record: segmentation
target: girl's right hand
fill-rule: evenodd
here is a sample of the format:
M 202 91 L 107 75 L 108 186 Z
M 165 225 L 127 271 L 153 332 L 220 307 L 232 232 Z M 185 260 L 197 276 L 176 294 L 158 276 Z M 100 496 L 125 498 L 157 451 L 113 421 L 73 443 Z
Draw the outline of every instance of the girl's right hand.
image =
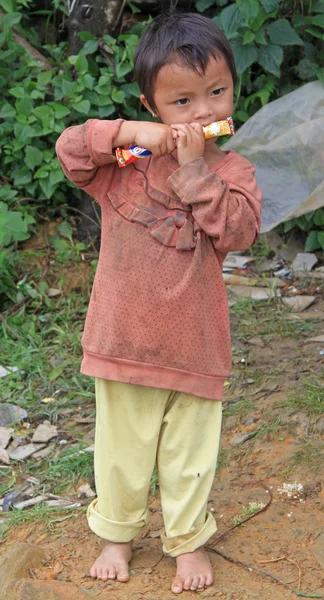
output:
M 138 128 L 135 136 L 134 143 L 139 146 L 151 151 L 154 157 L 160 157 L 171 153 L 176 149 L 176 145 L 175 141 L 177 137 L 177 131 L 172 129 L 170 126 L 164 124 L 148 122 L 138 122 Z

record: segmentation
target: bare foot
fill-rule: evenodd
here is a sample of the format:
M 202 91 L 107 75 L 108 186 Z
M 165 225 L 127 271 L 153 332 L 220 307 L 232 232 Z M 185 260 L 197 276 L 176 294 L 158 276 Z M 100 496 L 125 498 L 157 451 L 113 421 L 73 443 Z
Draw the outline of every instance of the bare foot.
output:
M 194 551 L 194 552 L 182 554 L 176 558 L 177 566 L 177 572 L 172 584 L 171 590 L 175 593 L 180 593 L 184 590 L 190 590 L 194 591 L 212 585 L 213 581 L 213 571 L 208 557 L 204 549 L 201 547 Z
M 132 555 L 132 542 L 122 543 L 117 543 L 106 541 L 103 549 L 100 555 L 91 568 L 90 573 L 92 577 L 105 581 L 109 579 L 116 579 L 121 582 L 127 582 L 129 579 L 129 574 L 128 563 L 130 562 Z

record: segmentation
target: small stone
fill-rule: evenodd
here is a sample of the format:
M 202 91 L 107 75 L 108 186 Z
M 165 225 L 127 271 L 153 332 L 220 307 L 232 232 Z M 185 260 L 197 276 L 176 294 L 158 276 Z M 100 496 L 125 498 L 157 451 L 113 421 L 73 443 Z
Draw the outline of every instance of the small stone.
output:
M 28 578 L 30 575 L 29 569 L 40 568 L 42 567 L 42 559 L 45 559 L 45 555 L 43 551 L 35 545 L 24 543 L 17 543 L 4 553 L 0 560 L 0 590 L 2 591 L 9 585 L 12 580 L 18 579 L 24 577 Z
M 7 367 L 7 368 L 0 366 L 0 378 L 6 377 L 8 375 L 12 373 L 18 372 L 19 370 L 19 368 L 17 367 Z
M 19 406 L 11 404 L 5 403 L 0 403 L 0 426 L 5 427 L 19 422 L 27 418 L 27 412 Z
M 88 483 L 83 485 L 78 488 L 78 497 L 80 498 L 84 497 L 85 498 L 91 498 L 97 495 L 95 493 L 91 488 L 90 485 Z
M 0 447 L 0 463 L 8 465 L 10 464 L 10 461 L 9 456 L 7 452 L 4 448 Z
M 45 423 L 41 423 L 36 429 L 33 436 L 32 441 L 32 442 L 37 443 L 46 443 L 53 438 L 58 436 L 58 434 L 56 426 L 49 424 Z
M 296 520 L 291 514 L 288 518 L 288 519 L 290 523 L 294 523 Z
M 0 427 L 0 447 L 5 449 L 7 446 L 11 438 L 14 431 L 14 429 L 6 427 Z
M 144 574 L 152 574 L 153 571 L 152 568 L 147 568 L 143 570 Z
M 251 417 L 248 417 L 244 423 L 245 426 L 249 426 L 253 424 L 255 421 L 256 420 L 254 416 L 249 416 Z
M 295 272 L 302 271 L 311 271 L 313 267 L 318 261 L 318 260 L 315 254 L 309 253 L 305 253 L 299 252 L 301 253 L 298 253 L 295 259 L 292 264 L 292 268 Z
M 49 288 L 48 287 L 47 294 L 47 295 L 49 298 L 58 296 L 62 294 L 62 290 L 61 289 Z
M 38 451 L 45 447 L 45 444 L 36 444 L 30 443 L 12 450 L 9 449 L 8 453 L 10 458 L 13 460 L 21 461 L 24 460 Z
M 34 459 L 38 460 L 41 459 L 45 458 L 51 454 L 51 453 L 54 449 L 54 445 L 52 444 L 37 452 L 36 452 L 32 455 Z
M 321 335 L 306 339 L 305 342 L 306 343 L 324 343 L 324 334 Z
M 248 344 L 261 348 L 265 348 L 265 344 L 262 338 L 257 336 L 256 336 L 249 338 L 247 341 Z
M 291 297 L 283 297 L 282 299 L 282 303 L 290 308 L 294 312 L 301 312 L 308 308 L 315 300 L 315 296 L 295 296 Z
M 245 442 L 246 441 L 251 437 L 251 434 L 241 433 L 236 433 L 233 437 L 229 442 L 231 446 L 235 446 Z

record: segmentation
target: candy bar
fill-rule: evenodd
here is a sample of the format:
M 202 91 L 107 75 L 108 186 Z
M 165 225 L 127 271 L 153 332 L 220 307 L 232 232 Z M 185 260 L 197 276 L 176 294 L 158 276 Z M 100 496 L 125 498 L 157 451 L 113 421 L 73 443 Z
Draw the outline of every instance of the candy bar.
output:
M 115 152 L 119 168 L 120 167 L 124 167 L 134 162 L 138 159 L 144 158 L 152 154 L 150 151 L 144 148 L 134 145 L 127 148 L 117 148 Z M 232 117 L 228 117 L 227 119 L 215 122 L 203 127 L 204 135 L 206 140 L 225 135 L 234 135 L 234 127 Z

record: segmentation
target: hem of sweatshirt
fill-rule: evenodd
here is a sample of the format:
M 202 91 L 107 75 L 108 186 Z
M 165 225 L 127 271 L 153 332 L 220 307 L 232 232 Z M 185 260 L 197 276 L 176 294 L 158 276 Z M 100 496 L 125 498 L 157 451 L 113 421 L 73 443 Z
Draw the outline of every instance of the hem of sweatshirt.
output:
M 81 373 L 92 377 L 132 384 L 146 386 L 156 388 L 182 392 L 203 398 L 220 401 L 223 399 L 224 385 L 227 376 L 213 376 L 190 372 L 184 370 L 138 362 L 130 360 L 104 356 L 84 350 L 83 359 L 81 365 Z

